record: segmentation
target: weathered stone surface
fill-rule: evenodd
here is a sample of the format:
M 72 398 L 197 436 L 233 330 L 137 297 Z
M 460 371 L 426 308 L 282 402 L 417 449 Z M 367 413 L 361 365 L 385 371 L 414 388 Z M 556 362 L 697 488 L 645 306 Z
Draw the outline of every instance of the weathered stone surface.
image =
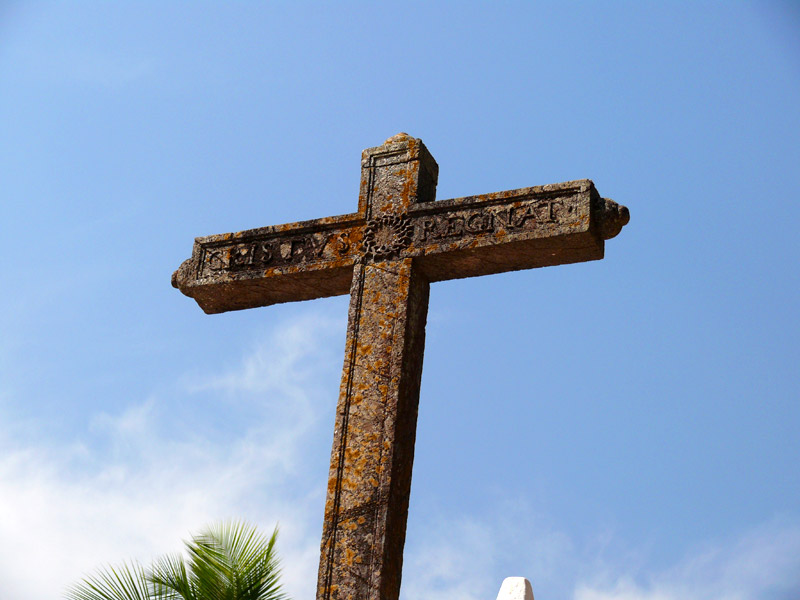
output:
M 509 577 L 504 579 L 500 589 L 496 600 L 534 600 L 534 597 L 530 581 L 523 577 Z
M 318 579 L 317 600 L 396 600 L 399 592 L 409 496 L 430 282 L 603 258 L 604 240 L 615 236 L 628 220 L 628 210 L 599 195 L 590 180 L 584 180 L 435 202 L 438 165 L 420 140 L 399 133 L 380 146 L 363 151 L 358 213 L 196 239 L 192 255 L 173 275 L 173 285 L 197 301 L 205 312 L 210 313 L 351 293 L 344 367 L 336 416 Z

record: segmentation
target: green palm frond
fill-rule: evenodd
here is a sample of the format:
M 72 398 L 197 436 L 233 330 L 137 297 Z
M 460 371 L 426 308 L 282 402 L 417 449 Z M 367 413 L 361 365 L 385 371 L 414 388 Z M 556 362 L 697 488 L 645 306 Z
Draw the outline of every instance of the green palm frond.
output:
M 253 525 L 237 522 L 224 522 L 208 528 L 187 544 L 191 569 L 196 578 L 198 589 L 205 597 L 223 600 L 285 600 L 279 584 L 280 568 L 275 548 L 277 528 L 269 538 L 259 533 Z
M 186 600 L 200 600 L 194 593 L 194 588 L 191 583 L 191 576 L 187 569 L 183 557 L 179 555 L 166 555 L 155 560 L 148 573 L 147 577 L 152 586 L 152 589 L 160 594 L 159 598 L 172 598 Z
M 224 522 L 208 528 L 186 543 L 188 559 L 181 555 L 168 555 L 155 560 L 149 570 L 135 563 L 117 568 L 108 567 L 67 590 L 67 600 L 287 600 L 279 584 L 280 566 L 275 547 L 278 531 L 277 526 L 270 537 L 260 534 L 255 526 L 240 522 Z
M 152 594 L 153 590 L 144 568 L 137 563 L 127 563 L 118 567 L 108 566 L 85 578 L 81 583 L 69 587 L 66 592 L 66 599 L 71 600 L 154 600 L 158 598 Z

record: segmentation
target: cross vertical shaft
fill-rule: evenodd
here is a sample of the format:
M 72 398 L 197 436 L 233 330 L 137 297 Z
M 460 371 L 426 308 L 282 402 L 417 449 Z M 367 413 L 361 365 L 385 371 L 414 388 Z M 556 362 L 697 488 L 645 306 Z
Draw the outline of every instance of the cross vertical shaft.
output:
M 337 410 L 324 522 L 317 600 L 398 598 L 413 457 L 428 301 L 429 284 L 412 270 L 411 258 L 396 262 L 386 262 L 357 266 L 354 273 L 344 367 Z
M 362 184 L 359 204 L 372 228 L 366 236 L 371 252 L 354 266 L 344 366 L 338 403 L 325 510 L 317 595 L 317 600 L 393 600 L 399 595 L 414 448 L 429 292 L 429 284 L 415 267 L 413 258 L 391 260 L 395 245 L 404 243 L 402 222 L 411 203 L 434 200 L 437 166 L 423 146 L 404 142 L 365 151 L 362 163 Z

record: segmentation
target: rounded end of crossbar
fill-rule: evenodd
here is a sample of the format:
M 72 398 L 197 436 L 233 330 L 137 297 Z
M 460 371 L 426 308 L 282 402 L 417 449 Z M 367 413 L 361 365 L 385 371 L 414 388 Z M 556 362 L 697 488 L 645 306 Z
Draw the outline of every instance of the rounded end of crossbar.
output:
M 600 223 L 600 231 L 604 240 L 610 239 L 618 235 L 623 227 L 629 223 L 630 219 L 630 213 L 628 208 L 608 198 L 602 198 L 602 203 L 601 207 L 602 213 Z
M 193 262 L 191 258 L 182 263 L 178 269 L 174 271 L 171 277 L 171 283 L 173 287 L 179 290 L 186 295 L 184 288 L 186 282 L 190 280 L 190 275 L 193 271 Z

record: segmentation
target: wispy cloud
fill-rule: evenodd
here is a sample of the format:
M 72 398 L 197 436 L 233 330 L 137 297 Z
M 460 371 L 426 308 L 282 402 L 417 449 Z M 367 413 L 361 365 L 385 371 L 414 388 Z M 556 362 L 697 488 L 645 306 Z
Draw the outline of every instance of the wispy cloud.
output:
M 286 324 L 266 339 L 255 344 L 238 365 L 226 371 L 186 383 L 188 389 L 194 392 L 210 390 L 223 392 L 229 395 L 245 393 L 275 393 L 299 399 L 306 398 L 309 384 L 315 384 L 314 376 L 320 362 L 329 362 L 334 355 L 338 356 L 342 348 L 336 347 L 336 352 L 332 351 L 330 341 L 339 334 L 343 333 L 343 322 L 324 317 L 317 313 L 308 313 Z
M 461 514 L 452 508 L 428 510 L 423 522 L 415 521 L 406 547 L 402 597 L 417 600 L 443 600 L 456 597 L 468 600 L 494 600 L 503 578 L 510 576 L 561 578 L 568 579 L 574 570 L 574 546 L 568 536 L 552 527 L 544 516 L 537 513 L 527 502 L 503 499 L 495 502 L 488 511 L 481 514 Z
M 403 597 L 426 600 L 442 600 L 456 597 L 471 600 L 493 600 L 505 576 L 525 576 L 532 580 L 536 598 L 571 598 L 575 600 L 788 600 L 800 594 L 800 523 L 795 519 L 775 519 L 725 540 L 706 543 L 702 548 L 689 551 L 672 566 L 661 570 L 648 569 L 648 549 L 637 550 L 607 531 L 574 540 L 524 502 L 510 503 L 503 501 L 496 504 L 481 517 L 453 514 L 439 515 L 424 524 L 425 536 L 407 547 Z
M 702 548 L 690 553 L 674 566 L 661 572 L 643 573 L 631 572 L 621 565 L 608 565 L 604 571 L 595 573 L 591 580 L 580 583 L 575 590 L 574 600 L 787 600 L 800 595 L 800 523 L 793 519 L 776 518 L 731 540 L 707 544 Z

